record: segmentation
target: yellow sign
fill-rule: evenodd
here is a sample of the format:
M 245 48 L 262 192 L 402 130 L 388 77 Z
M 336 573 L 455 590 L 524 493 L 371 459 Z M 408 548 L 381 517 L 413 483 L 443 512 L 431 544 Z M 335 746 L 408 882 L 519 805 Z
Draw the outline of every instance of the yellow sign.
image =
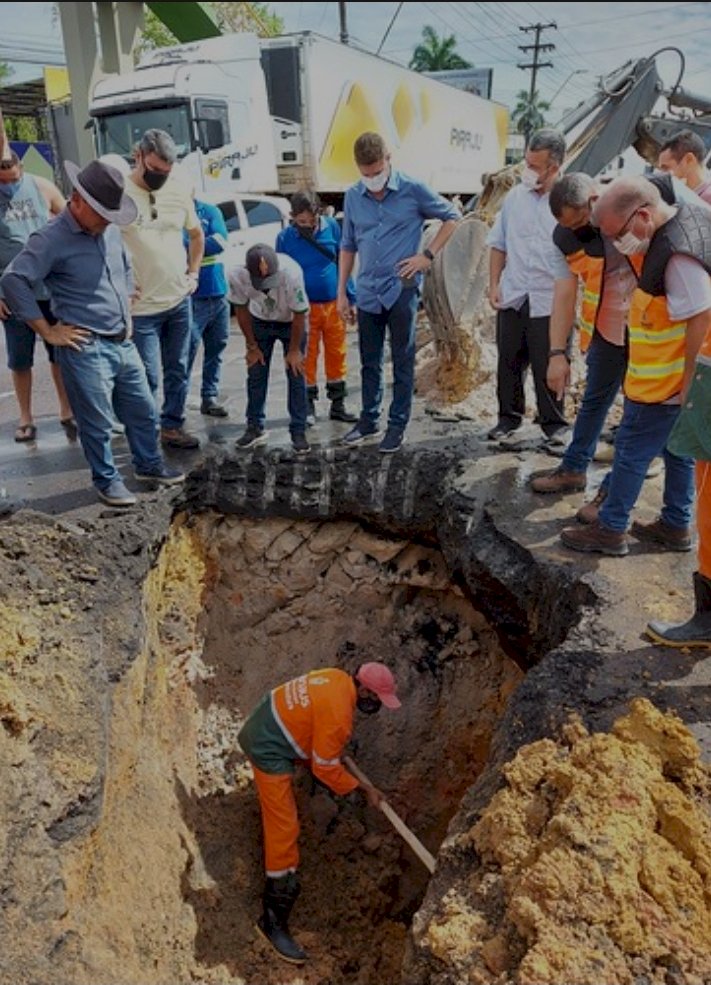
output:
M 66 68 L 62 67 L 44 67 L 44 73 L 45 89 L 48 102 L 56 102 L 63 101 L 71 96 L 68 72 Z

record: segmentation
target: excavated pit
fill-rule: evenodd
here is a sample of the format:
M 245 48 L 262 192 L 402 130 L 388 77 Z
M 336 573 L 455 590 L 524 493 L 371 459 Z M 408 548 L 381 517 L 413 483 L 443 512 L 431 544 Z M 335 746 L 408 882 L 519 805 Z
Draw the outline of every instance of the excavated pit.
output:
M 304 970 L 292 970 L 272 955 L 253 930 L 262 886 L 259 812 L 247 765 L 234 741 L 243 718 L 268 687 L 322 664 L 354 669 L 363 659 L 383 659 L 397 673 L 404 709 L 357 721 L 351 753 L 429 850 L 436 855 L 473 788 L 493 792 L 501 781 L 498 762 L 565 719 L 572 702 L 560 677 L 528 719 L 512 709 L 528 669 L 561 643 L 592 596 L 589 589 L 555 566 L 541 564 L 495 526 L 475 487 L 462 497 L 451 457 L 423 453 L 388 464 L 360 453 L 356 467 L 327 457 L 305 463 L 278 454 L 250 459 L 215 458 L 193 475 L 175 516 L 158 504 L 154 521 L 138 515 L 69 530 L 16 518 L 0 539 L 3 560 L 13 564 L 33 547 L 27 578 L 42 599 L 21 611 L 24 586 L 13 580 L 1 617 L 12 638 L 8 675 L 0 675 L 0 752 L 14 779 L 4 824 L 14 846 L 1 889 L 4 949 L 0 959 L 0 982 L 148 985 L 171 983 L 400 983 L 413 980 L 410 926 L 431 893 L 430 875 L 378 812 L 338 800 L 302 772 L 298 777 L 303 893 L 292 915 L 292 929 L 311 957 Z M 451 847 L 434 880 L 450 879 Z

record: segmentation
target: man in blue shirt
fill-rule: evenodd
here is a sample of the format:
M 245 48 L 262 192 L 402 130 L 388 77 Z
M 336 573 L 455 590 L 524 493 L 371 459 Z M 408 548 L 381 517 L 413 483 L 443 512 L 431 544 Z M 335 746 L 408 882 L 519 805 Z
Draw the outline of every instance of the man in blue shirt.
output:
M 366 132 L 356 139 L 353 156 L 363 179 L 346 191 L 339 269 L 338 304 L 341 316 L 352 322 L 355 314 L 348 300 L 346 288 L 358 252 L 359 266 L 356 288 L 361 368 L 362 408 L 359 423 L 342 439 L 346 445 L 355 445 L 380 434 L 378 425 L 383 393 L 383 356 L 386 328 L 390 331 L 394 383 L 387 430 L 379 446 L 381 453 L 393 453 L 400 448 L 410 415 L 414 385 L 415 343 L 415 319 L 421 274 L 428 270 L 437 252 L 442 249 L 454 230 L 459 213 L 450 203 L 420 182 L 392 169 L 384 139 L 378 133 Z M 426 219 L 440 219 L 442 224 L 427 250 L 420 252 L 423 224 Z
M 197 288 L 192 297 L 192 318 L 188 368 L 188 378 L 192 370 L 198 346 L 202 340 L 204 346 L 201 388 L 201 414 L 223 419 L 229 415 L 226 408 L 217 401 L 223 352 L 229 340 L 229 304 L 227 300 L 227 284 L 221 255 L 228 245 L 228 234 L 223 215 L 218 207 L 195 198 L 194 203 L 196 213 L 205 237 L 204 255 L 201 261 Z M 188 233 L 184 230 L 184 243 L 189 249 L 190 239 Z
M 299 190 L 291 198 L 292 225 L 278 234 L 276 245 L 277 252 L 288 255 L 298 263 L 303 271 L 306 290 L 310 305 L 308 337 L 304 366 L 309 410 L 306 423 L 313 425 L 316 419 L 315 403 L 318 398 L 317 374 L 319 353 L 322 341 L 323 345 L 327 397 L 331 400 L 330 419 L 352 424 L 358 419 L 345 408 L 346 384 L 346 328 L 337 306 L 338 268 L 337 264 L 341 238 L 341 230 L 336 220 L 321 214 L 321 205 L 317 193 Z M 352 305 L 356 299 L 351 281 L 347 285 L 348 300 Z
M 64 165 L 74 189 L 68 206 L 55 220 L 31 235 L 24 249 L 15 257 L 2 278 L 2 288 L 14 313 L 54 347 L 83 447 L 99 497 L 110 506 L 131 507 L 137 500 L 126 488 L 114 462 L 111 445 L 114 411 L 125 427 L 137 480 L 168 485 L 183 481 L 183 473 L 166 467 L 159 452 L 157 414 L 142 360 L 130 337 L 132 328 L 129 297 L 132 287 L 130 268 L 120 234 L 114 226 L 133 222 L 137 209 L 124 190 L 123 175 L 113 167 L 94 160 L 82 170 L 69 161 Z M 34 284 L 43 281 L 49 291 L 52 311 L 58 321 L 50 326 L 34 296 Z

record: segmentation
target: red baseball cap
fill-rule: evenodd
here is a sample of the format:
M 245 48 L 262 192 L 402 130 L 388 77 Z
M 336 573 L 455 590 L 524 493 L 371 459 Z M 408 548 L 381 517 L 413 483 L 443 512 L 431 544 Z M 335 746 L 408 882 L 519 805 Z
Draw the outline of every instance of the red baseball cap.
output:
M 369 662 L 362 665 L 356 673 L 356 679 L 365 687 L 374 692 L 384 705 L 391 709 L 396 709 L 402 706 L 396 694 L 396 681 L 390 669 L 381 662 Z

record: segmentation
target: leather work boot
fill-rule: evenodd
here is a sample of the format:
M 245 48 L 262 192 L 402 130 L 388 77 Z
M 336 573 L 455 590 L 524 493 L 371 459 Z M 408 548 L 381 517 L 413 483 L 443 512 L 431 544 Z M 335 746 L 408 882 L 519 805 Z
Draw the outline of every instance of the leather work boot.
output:
M 631 534 L 641 541 L 654 546 L 661 550 L 680 552 L 688 552 L 692 549 L 691 533 L 688 527 L 680 528 L 671 526 L 660 517 L 654 521 L 647 523 L 634 521 L 630 529 Z
M 601 507 L 607 496 L 607 489 L 600 487 L 594 499 L 579 509 L 575 515 L 576 520 L 580 523 L 585 524 L 592 524 L 597 520 L 600 507 Z
M 675 648 L 691 647 L 711 647 L 711 580 L 698 572 L 694 572 L 695 613 L 687 622 L 680 624 L 667 624 L 660 622 L 650 622 L 645 630 L 654 642 Z
M 561 493 L 585 490 L 586 483 L 586 473 L 569 472 L 559 468 L 546 474 L 535 477 L 531 480 L 531 487 L 534 492 L 545 494 Z
M 611 556 L 623 556 L 629 553 L 627 533 L 613 531 L 596 520 L 588 525 L 566 528 L 561 531 L 560 537 L 564 545 L 577 551 L 600 553 Z
M 263 898 L 263 911 L 256 923 L 257 929 L 283 960 L 293 964 L 303 964 L 308 957 L 289 933 L 288 919 L 300 892 L 298 877 L 295 872 L 290 872 L 286 875 L 276 878 L 267 878 Z

